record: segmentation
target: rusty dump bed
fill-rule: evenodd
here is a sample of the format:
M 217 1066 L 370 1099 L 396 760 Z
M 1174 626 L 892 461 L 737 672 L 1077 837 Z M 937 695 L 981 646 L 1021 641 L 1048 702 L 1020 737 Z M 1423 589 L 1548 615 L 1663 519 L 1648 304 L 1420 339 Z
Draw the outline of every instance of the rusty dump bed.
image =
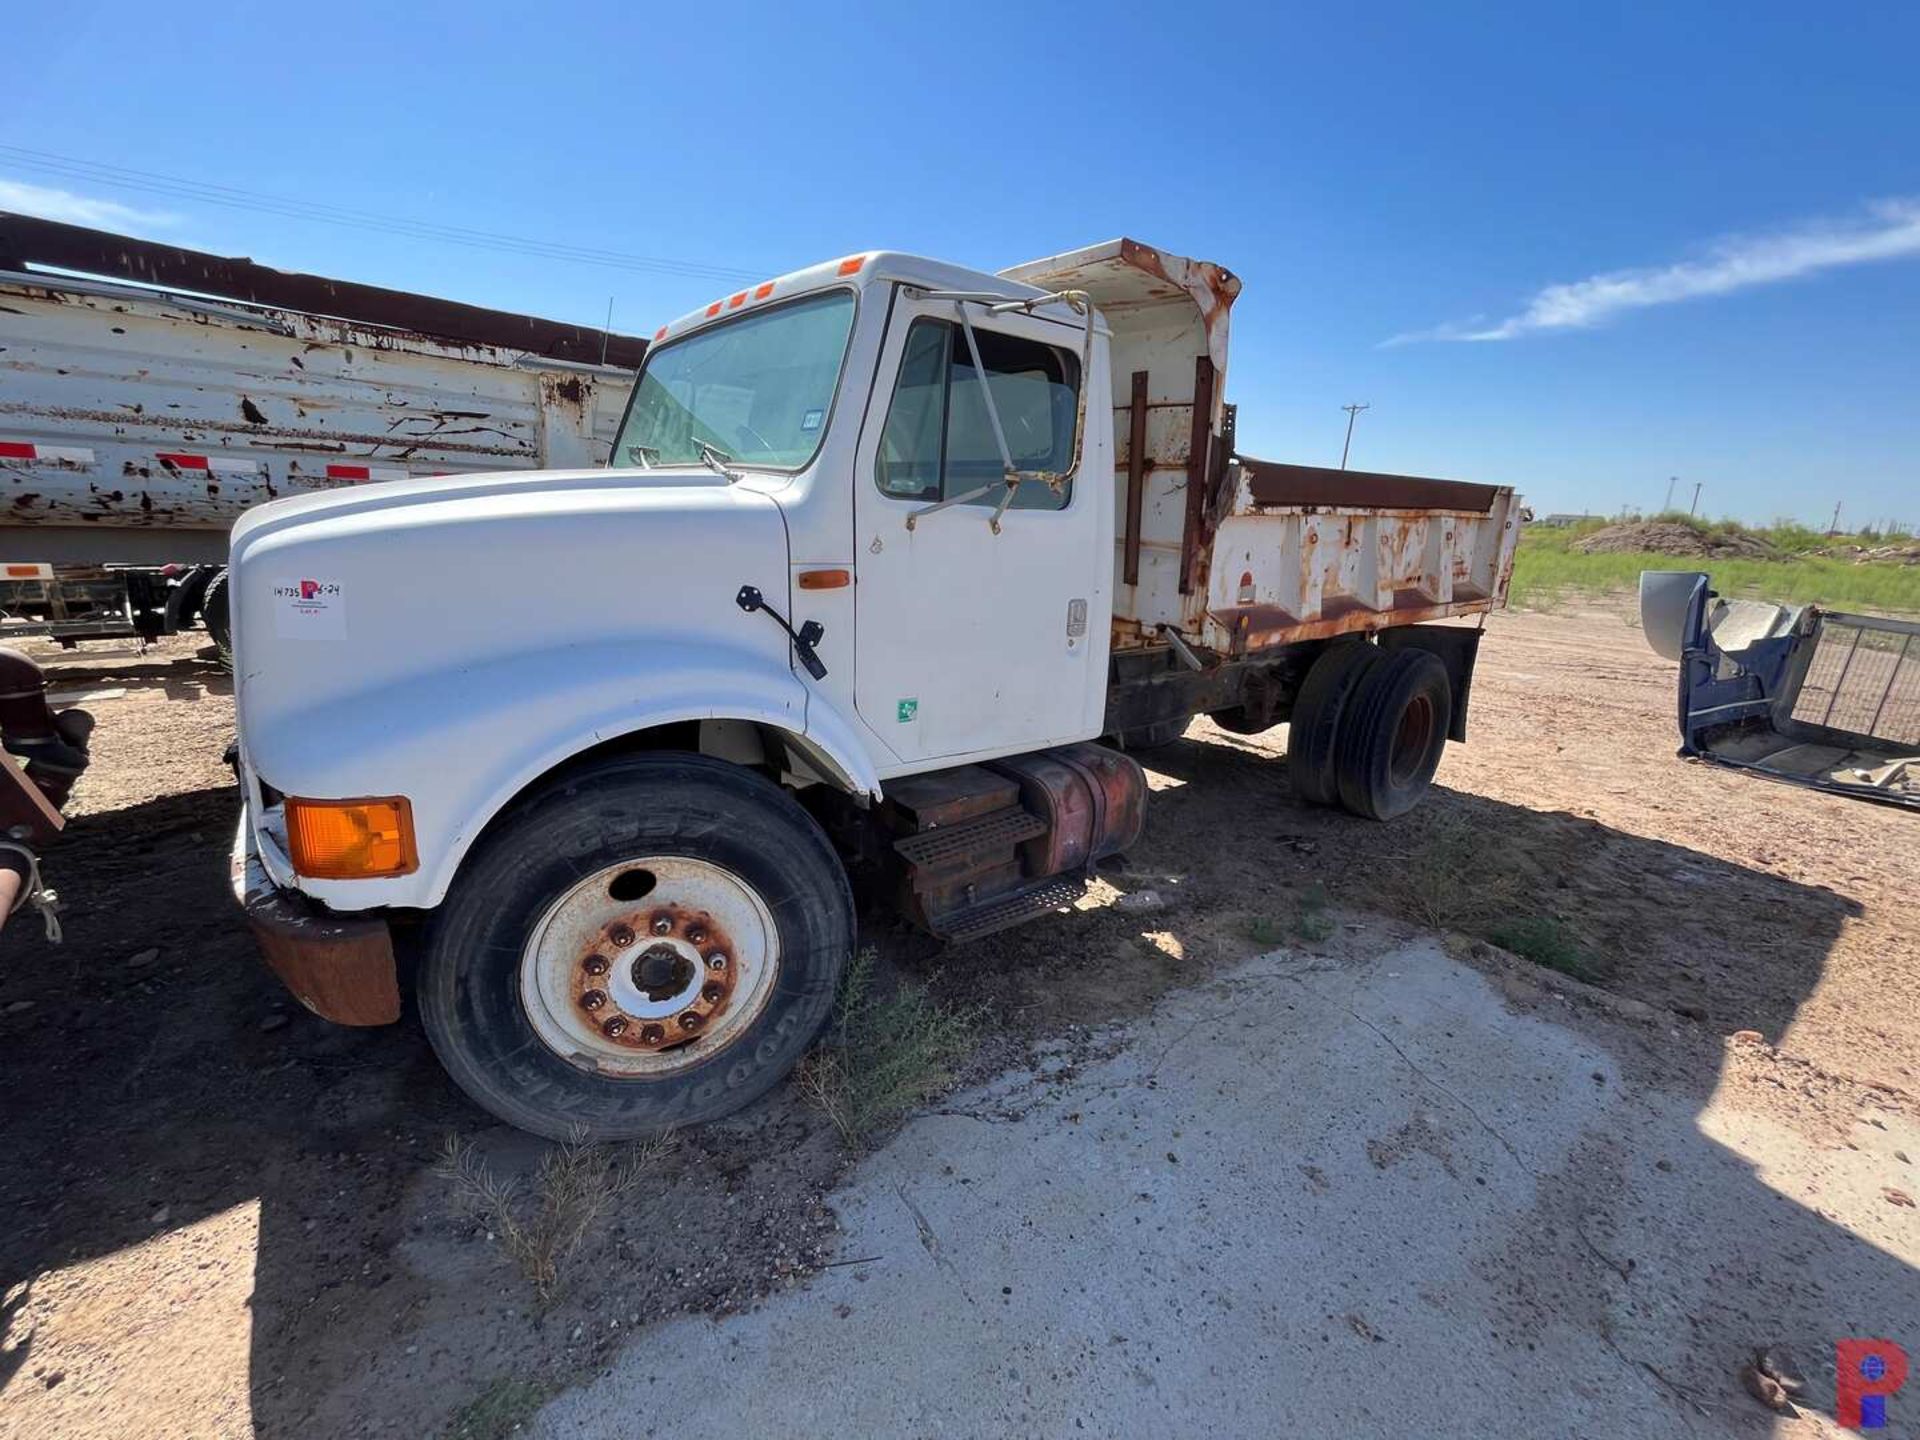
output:
M 1242 655 L 1307 640 L 1484 612 L 1504 602 L 1520 520 L 1519 502 L 1510 488 L 1267 462 L 1237 454 L 1233 407 L 1224 402 L 1230 310 L 1242 288 L 1238 277 L 1214 264 L 1177 257 L 1126 238 L 1007 270 L 1006 277 L 1045 288 L 1087 290 L 1111 328 L 1116 456 L 1115 649 L 1120 652 L 1163 643 L 1168 630 L 1216 654 Z
M 129 564 L 224 560 L 227 529 L 248 506 L 282 495 L 414 476 L 521 468 L 573 468 L 604 464 L 645 343 L 637 338 L 315 276 L 0 212 L 0 550 L 0 560 Z M 106 278 L 75 278 L 29 267 L 54 267 Z

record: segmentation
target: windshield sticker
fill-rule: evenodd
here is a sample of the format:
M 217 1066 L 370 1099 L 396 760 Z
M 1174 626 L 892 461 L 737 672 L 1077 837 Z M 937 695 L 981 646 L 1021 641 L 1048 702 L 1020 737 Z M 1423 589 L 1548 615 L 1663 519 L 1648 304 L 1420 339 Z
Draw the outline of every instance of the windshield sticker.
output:
M 802 416 L 800 428 L 804 432 L 811 432 L 818 429 L 823 419 L 824 411 L 819 408 L 807 410 Z
M 345 599 L 342 586 L 336 582 L 311 578 L 302 578 L 277 584 L 272 588 L 276 635 L 280 638 L 339 638 L 344 636 L 346 627 Z

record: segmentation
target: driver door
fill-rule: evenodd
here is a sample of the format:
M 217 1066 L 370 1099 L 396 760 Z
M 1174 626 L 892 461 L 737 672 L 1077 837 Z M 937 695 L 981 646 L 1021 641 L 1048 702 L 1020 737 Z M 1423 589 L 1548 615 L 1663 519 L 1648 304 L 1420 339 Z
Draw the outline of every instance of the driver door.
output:
M 856 630 L 855 701 L 862 720 L 910 770 L 1090 738 L 1103 723 L 1110 542 L 1102 541 L 1112 486 L 1095 481 L 1105 449 L 1088 443 L 1079 473 L 1058 490 L 1038 480 L 1021 483 L 995 531 L 990 519 L 1004 492 L 1003 465 L 982 390 L 989 386 L 1010 454 L 1018 470 L 1066 471 L 1074 453 L 1078 387 L 1101 378 L 1080 375 L 1080 329 L 1027 315 L 992 316 L 979 304 L 968 311 L 981 356 L 977 369 L 954 303 L 902 293 L 893 308 L 855 471 Z M 1108 414 L 1105 385 L 1098 385 L 1084 411 L 1096 425 Z M 928 506 L 979 489 L 979 497 L 928 514 Z M 1096 646 L 1090 625 L 1103 627 Z

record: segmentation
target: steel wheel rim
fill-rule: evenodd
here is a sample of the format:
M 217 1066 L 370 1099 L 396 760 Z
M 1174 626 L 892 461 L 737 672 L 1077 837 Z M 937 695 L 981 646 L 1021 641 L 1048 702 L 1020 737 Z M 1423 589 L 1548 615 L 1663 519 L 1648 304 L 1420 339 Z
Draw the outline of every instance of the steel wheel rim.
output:
M 1411 781 L 1421 769 L 1431 744 L 1436 720 L 1433 704 L 1428 695 L 1415 695 L 1400 717 L 1390 755 L 1389 771 L 1392 783 L 1403 786 Z
M 735 873 L 708 861 L 676 856 L 649 856 L 612 864 L 577 882 L 548 907 L 523 947 L 519 968 L 520 997 L 528 1022 L 546 1048 L 579 1069 L 616 1078 L 651 1078 L 672 1074 L 704 1061 L 743 1035 L 768 1005 L 780 966 L 779 937 L 770 911 L 758 893 Z

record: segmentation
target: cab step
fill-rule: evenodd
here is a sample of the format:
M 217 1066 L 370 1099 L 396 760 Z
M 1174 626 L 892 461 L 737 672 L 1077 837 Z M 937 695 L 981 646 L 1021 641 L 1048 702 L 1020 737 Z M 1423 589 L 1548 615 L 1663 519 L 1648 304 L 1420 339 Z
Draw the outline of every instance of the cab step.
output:
M 1083 873 L 1050 876 L 1013 892 L 961 910 L 950 912 L 939 921 L 934 930 L 936 936 L 951 943 L 971 941 L 1024 922 L 1072 903 L 1085 893 L 1089 882 Z
M 1021 809 L 1009 809 L 905 836 L 894 842 L 893 849 L 912 866 L 929 869 L 937 868 L 972 855 L 1011 845 L 1043 833 L 1048 826 L 1041 817 Z

